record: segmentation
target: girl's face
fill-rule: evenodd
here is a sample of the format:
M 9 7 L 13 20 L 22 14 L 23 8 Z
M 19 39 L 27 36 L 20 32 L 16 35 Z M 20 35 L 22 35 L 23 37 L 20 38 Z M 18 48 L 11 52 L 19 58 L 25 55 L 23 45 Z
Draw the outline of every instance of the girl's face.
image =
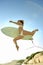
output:
M 22 23 L 20 21 L 16 22 L 20 25 L 22 25 Z

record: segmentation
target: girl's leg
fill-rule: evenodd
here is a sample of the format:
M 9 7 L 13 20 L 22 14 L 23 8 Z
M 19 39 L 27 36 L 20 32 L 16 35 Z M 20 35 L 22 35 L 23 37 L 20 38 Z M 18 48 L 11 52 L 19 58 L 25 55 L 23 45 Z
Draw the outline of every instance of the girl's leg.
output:
M 17 40 L 24 38 L 22 37 L 24 36 L 19 36 L 14 39 L 13 40 L 16 46 L 16 47 L 18 51 L 19 47 L 17 44 Z
M 37 31 L 39 30 L 37 29 L 33 30 L 32 32 L 24 30 L 23 31 L 23 35 L 32 35 L 33 36 L 36 32 Z

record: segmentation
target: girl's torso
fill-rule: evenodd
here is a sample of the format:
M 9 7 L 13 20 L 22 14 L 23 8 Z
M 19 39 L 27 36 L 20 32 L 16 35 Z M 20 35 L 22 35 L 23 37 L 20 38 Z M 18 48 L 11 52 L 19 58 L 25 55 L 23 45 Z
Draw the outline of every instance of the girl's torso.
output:
M 23 26 L 19 26 L 19 35 L 23 35 Z

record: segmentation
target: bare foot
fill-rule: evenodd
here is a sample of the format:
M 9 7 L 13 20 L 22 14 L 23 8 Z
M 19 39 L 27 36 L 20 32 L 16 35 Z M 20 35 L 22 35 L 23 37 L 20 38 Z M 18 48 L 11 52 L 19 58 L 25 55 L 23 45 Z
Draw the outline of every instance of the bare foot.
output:
M 16 46 L 17 50 L 19 50 L 19 46 Z
M 35 31 L 38 31 L 38 29 L 35 29 Z
M 31 32 L 35 32 L 39 30 L 37 29 L 36 29 Z
M 39 30 L 37 29 L 36 29 L 32 31 L 32 36 Z

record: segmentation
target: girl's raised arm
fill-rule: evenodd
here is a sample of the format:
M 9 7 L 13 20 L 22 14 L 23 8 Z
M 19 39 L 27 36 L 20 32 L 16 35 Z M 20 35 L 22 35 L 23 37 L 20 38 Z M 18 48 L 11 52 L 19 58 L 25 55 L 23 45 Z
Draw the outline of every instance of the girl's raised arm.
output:
M 13 23 L 19 25 L 17 22 L 10 21 L 8 22 Z

